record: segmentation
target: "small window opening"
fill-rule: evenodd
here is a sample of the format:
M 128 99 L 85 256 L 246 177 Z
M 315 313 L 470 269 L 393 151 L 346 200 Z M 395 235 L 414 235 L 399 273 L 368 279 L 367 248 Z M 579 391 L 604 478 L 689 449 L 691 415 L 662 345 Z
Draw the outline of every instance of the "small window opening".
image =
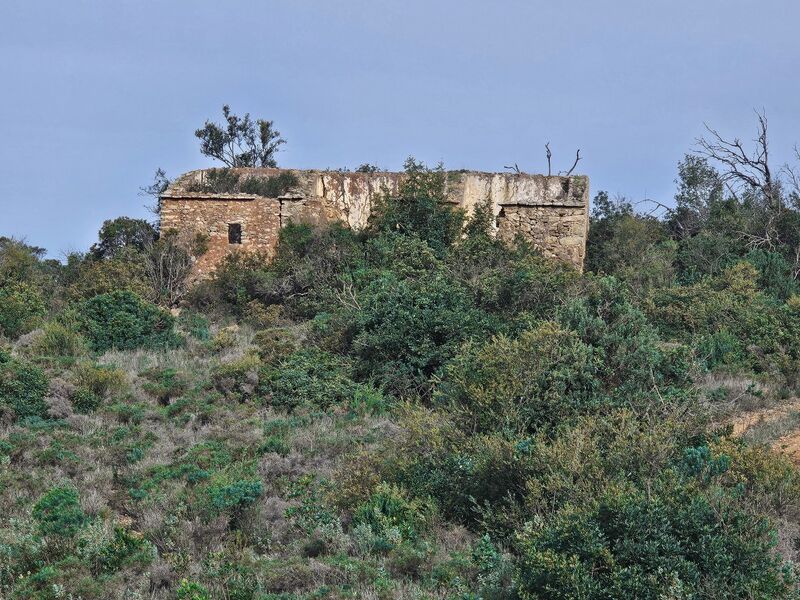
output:
M 242 227 L 240 223 L 229 223 L 228 226 L 228 238 L 229 244 L 242 244 Z

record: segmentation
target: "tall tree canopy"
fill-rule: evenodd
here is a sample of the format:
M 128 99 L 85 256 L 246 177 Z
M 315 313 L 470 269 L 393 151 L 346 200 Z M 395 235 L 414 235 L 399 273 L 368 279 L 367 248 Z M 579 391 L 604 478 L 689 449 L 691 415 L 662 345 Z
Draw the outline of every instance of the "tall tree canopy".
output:
M 275 153 L 285 142 L 270 120 L 258 119 L 253 122 L 248 112 L 242 118 L 232 113 L 228 105 L 223 105 L 224 124 L 218 124 L 207 120 L 202 128 L 196 130 L 195 134 L 201 141 L 201 152 L 205 155 L 220 161 L 229 167 L 277 167 Z

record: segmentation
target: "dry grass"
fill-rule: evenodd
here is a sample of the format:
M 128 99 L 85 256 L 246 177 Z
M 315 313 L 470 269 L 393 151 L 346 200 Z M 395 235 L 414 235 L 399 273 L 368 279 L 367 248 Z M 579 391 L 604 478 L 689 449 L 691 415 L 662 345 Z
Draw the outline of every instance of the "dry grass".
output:
M 777 405 L 781 402 L 776 393 L 775 389 L 768 382 L 758 381 L 750 377 L 727 373 L 718 372 L 704 374 L 695 383 L 702 395 L 706 400 L 705 406 L 715 419 L 725 419 L 733 415 L 748 411 L 764 409 Z M 722 389 L 725 393 L 725 398 L 720 400 L 708 400 L 716 391 Z
M 310 474 L 323 485 L 348 468 L 349 457 L 357 450 L 367 450 L 399 430 L 391 418 L 350 415 L 345 407 L 329 413 L 302 408 L 293 414 L 255 403 L 224 400 L 209 384 L 214 368 L 253 352 L 253 330 L 246 326 L 225 329 L 226 343 L 211 344 L 189 339 L 184 347 L 170 350 L 110 351 L 94 362 L 123 371 L 125 385 L 110 391 L 99 408 L 87 415 L 76 411 L 70 399 L 77 382 L 74 364 L 54 379 L 47 401 L 51 416 L 62 419 L 63 425 L 33 433 L 20 425 L 0 424 L 0 436 L 25 439 L 14 457 L 13 470 L 0 463 L 7 489 L 0 491 L 0 512 L 27 520 L 38 497 L 55 485 L 69 485 L 77 489 L 82 509 L 106 536 L 119 522 L 154 545 L 159 556 L 145 571 L 124 571 L 106 593 L 108 598 L 172 599 L 182 577 L 194 578 L 208 586 L 213 597 L 227 597 L 226 580 L 207 577 L 216 560 L 251 566 L 259 583 L 270 591 L 303 594 L 324 586 L 353 585 L 356 598 L 445 598 L 448 594 L 410 581 L 416 576 L 397 572 L 382 585 L 365 579 L 365 574 L 329 559 L 333 555 L 363 562 L 390 575 L 397 569 L 386 556 L 357 556 L 354 540 L 343 525 L 344 513 L 324 535 L 327 554 L 318 559 L 306 553 L 306 547 L 321 533 L 302 530 L 286 511 L 301 504 L 302 498 L 292 496 L 292 483 Z M 206 442 L 219 442 L 230 453 L 232 468 L 250 463 L 253 476 L 262 482 L 264 493 L 232 522 L 229 514 L 210 516 L 192 511 L 192 485 L 182 476 L 154 480 L 154 474 L 183 463 L 190 449 Z M 448 561 L 452 552 L 467 552 L 474 539 L 465 528 L 436 523 L 428 538 L 432 549 L 423 570 Z M 147 371 L 173 369 L 187 376 L 188 385 L 165 406 L 146 386 L 151 380 Z M 136 500 L 130 490 L 149 478 L 158 484 Z M 260 450 L 268 434 L 280 440 L 279 453 Z M 134 459 L 128 457 L 133 448 L 141 454 Z M 303 329 L 292 333 L 302 340 Z

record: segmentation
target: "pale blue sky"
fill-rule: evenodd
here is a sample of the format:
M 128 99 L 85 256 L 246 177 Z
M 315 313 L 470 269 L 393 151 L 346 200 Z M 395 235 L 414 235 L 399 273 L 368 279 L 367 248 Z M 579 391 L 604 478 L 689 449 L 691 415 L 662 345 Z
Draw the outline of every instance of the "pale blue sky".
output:
M 637 0 L 595 1 L 413 0 L 269 1 L 219 0 L 0 0 L 0 235 L 22 236 L 56 255 L 89 246 L 103 220 L 121 215 L 147 216 L 137 191 L 160 165 L 171 175 L 213 164 L 199 154 L 193 132 L 208 117 L 218 118 L 223 102 L 235 111 L 273 119 L 288 142 L 278 159 L 281 166 L 304 168 L 355 167 L 363 161 L 398 170 L 407 155 L 455 169 L 499 170 L 515 161 L 529 173 L 546 169 L 543 144 L 550 140 L 556 169 L 568 167 L 578 146 L 585 157 L 578 170 L 591 176 L 592 194 L 601 189 L 639 199 L 646 195 L 664 201 L 672 198 L 676 164 L 708 121 L 723 132 L 749 138 L 754 130 L 753 107 L 764 108 L 769 116 L 776 164 L 787 160 L 800 136 L 800 37 L 800 3 L 793 0 Z

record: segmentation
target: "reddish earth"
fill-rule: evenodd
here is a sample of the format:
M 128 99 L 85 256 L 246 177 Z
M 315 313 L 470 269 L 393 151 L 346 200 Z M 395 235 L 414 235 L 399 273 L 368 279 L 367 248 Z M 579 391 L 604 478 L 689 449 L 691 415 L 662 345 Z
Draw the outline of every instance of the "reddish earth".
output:
M 800 400 L 796 399 L 781 406 L 750 411 L 737 415 L 726 422 L 733 424 L 733 434 L 738 436 L 743 434 L 752 427 L 787 417 L 790 413 L 800 411 Z M 800 464 L 800 430 L 794 430 L 771 442 L 772 448 L 788 457 L 796 464 Z
M 753 410 L 741 413 L 726 421 L 728 423 L 733 425 L 733 433 L 737 436 L 741 435 L 748 429 L 756 425 L 778 419 L 795 411 L 800 411 L 800 398 L 777 407 Z
M 791 459 L 796 464 L 800 464 L 800 431 L 796 430 L 780 438 L 772 443 L 772 447 L 776 450 L 782 453 Z

